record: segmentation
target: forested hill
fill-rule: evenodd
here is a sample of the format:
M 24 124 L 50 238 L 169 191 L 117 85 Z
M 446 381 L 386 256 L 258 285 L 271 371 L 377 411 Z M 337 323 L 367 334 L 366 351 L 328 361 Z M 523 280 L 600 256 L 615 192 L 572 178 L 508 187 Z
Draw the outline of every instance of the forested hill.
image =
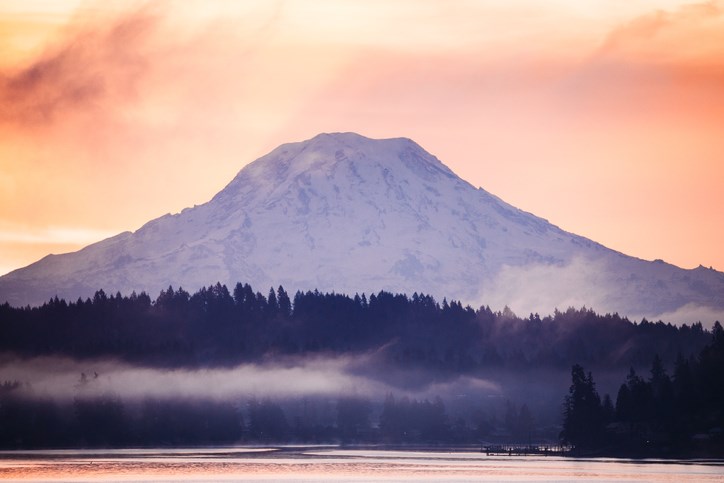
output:
M 488 307 L 473 308 L 419 294 L 410 296 L 381 292 L 367 296 L 298 291 L 292 298 L 281 286 L 265 295 L 240 282 L 231 290 L 219 283 L 192 293 L 170 287 L 153 300 L 146 294 L 108 295 L 100 289 L 93 298 L 71 302 L 55 298 L 39 307 L 14 308 L 7 304 L 0 306 L 0 351 L 26 357 L 54 355 L 79 359 L 109 357 L 142 365 L 162 367 L 197 367 L 228 366 L 276 355 L 354 354 L 375 352 L 381 362 L 449 373 L 468 373 L 484 367 L 504 367 L 514 369 L 547 367 L 565 369 L 576 363 L 593 368 L 624 369 L 647 366 L 657 353 L 665 361 L 696 354 L 712 337 L 699 323 L 680 326 L 643 320 L 637 323 L 615 314 L 600 315 L 589 309 L 570 309 L 542 317 L 534 313 L 523 319 L 508 310 L 494 312 Z

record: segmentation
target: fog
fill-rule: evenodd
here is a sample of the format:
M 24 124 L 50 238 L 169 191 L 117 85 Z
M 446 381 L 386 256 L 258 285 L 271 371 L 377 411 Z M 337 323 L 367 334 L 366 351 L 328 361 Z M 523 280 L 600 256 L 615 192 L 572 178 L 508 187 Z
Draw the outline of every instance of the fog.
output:
M 690 303 L 673 310 L 655 315 L 651 320 L 662 320 L 676 324 L 690 324 L 694 321 L 701 321 L 705 328 L 710 329 L 715 321 L 724 321 L 724 310 L 696 304 Z
M 600 312 L 611 311 L 605 296 L 611 292 L 611 288 L 603 276 L 603 263 L 577 257 L 566 265 L 530 264 L 523 266 L 503 266 L 493 281 L 482 294 L 478 305 L 485 304 L 498 310 L 507 306 L 517 314 L 523 316 L 531 313 L 550 314 L 557 308 L 563 310 L 569 307 L 591 307 Z
M 70 400 L 74 398 L 93 398 L 111 393 L 124 399 L 135 400 L 147 398 L 158 399 L 185 399 L 230 400 L 248 397 L 265 397 L 280 399 L 308 396 L 329 396 L 356 395 L 373 399 L 380 399 L 391 393 L 417 398 L 465 394 L 500 395 L 502 390 L 498 383 L 472 376 L 456 376 L 441 381 L 419 371 L 388 370 L 374 365 L 371 356 L 352 357 L 323 357 L 289 358 L 257 364 L 244 364 L 229 368 L 185 369 L 170 370 L 137 366 L 109 359 L 80 361 L 67 358 L 47 357 L 22 360 L 6 360 L 0 363 L 0 381 L 19 381 L 22 385 L 21 390 L 32 396 L 50 397 L 61 400 Z
M 348 357 L 294 357 L 224 368 L 188 369 L 164 369 L 139 366 L 109 359 L 87 360 L 53 357 L 0 360 L 0 406 L 8 401 L 7 409 L 0 411 L 2 422 L 17 419 L 15 436 L 7 436 L 0 444 L 11 445 L 19 438 L 29 447 L 50 445 L 163 444 L 213 444 L 242 440 L 259 441 L 329 441 L 339 437 L 375 441 L 376 435 L 348 427 L 348 416 L 363 427 L 389 435 L 390 427 L 382 428 L 389 400 L 397 401 L 397 408 L 419 421 L 444 424 L 451 432 L 439 437 L 452 442 L 457 435 L 474 443 L 476 433 L 492 438 L 539 438 L 556 441 L 562 419 L 562 406 L 571 382 L 569 369 L 537 368 L 486 368 L 462 376 L 418 369 L 407 369 L 383 362 L 375 353 Z M 601 397 L 608 393 L 615 402 L 616 392 L 626 376 L 622 371 L 586 368 L 592 371 Z M 49 441 L 42 423 L 33 423 L 37 419 L 52 425 L 54 435 Z M 442 413 L 427 414 L 436 407 L 442 407 Z M 528 430 L 519 430 L 525 420 Z
M 662 321 L 679 325 L 701 322 L 704 328 L 710 329 L 716 321 L 724 321 L 724 310 L 691 302 L 676 308 L 676 300 L 682 298 L 680 294 L 687 294 L 687 298 L 697 297 L 698 274 L 693 273 L 683 274 L 670 272 L 666 267 L 660 268 L 654 264 L 644 266 L 626 265 L 616 268 L 603 260 L 593 259 L 576 256 L 570 262 L 563 264 L 530 264 L 523 266 L 503 266 L 492 282 L 485 287 L 475 305 L 488 305 L 495 310 L 502 310 L 506 306 L 519 316 L 525 317 L 530 313 L 550 314 L 557 310 L 564 311 L 568 308 L 589 307 L 601 314 L 616 313 L 635 321 L 645 318 L 651 321 Z M 668 310 L 661 310 L 666 306 L 675 308 Z M 651 290 L 654 285 L 660 290 Z

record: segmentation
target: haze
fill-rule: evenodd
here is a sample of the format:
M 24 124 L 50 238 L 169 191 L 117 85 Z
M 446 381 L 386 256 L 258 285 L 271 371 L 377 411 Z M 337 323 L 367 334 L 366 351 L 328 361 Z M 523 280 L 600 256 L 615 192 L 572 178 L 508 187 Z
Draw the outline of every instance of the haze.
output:
M 724 195 L 721 191 L 724 112 L 724 3 L 640 0 L 627 2 L 515 1 L 424 1 L 153 2 L 1 1 L 0 11 L 0 274 L 25 265 L 49 253 L 63 253 L 125 230 L 134 230 L 154 217 L 209 200 L 248 162 L 285 142 L 310 138 L 319 132 L 354 131 L 370 137 L 410 137 L 468 181 L 558 225 L 625 253 L 647 259 L 661 258 L 689 269 L 699 264 L 724 269 Z

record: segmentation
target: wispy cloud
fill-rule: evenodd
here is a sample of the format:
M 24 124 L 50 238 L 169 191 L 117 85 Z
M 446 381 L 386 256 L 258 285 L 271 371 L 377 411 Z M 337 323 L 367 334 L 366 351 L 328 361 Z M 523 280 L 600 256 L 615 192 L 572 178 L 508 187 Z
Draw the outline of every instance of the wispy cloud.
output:
M 634 18 L 611 31 L 596 55 L 603 57 L 626 59 L 632 62 L 661 63 L 701 63 L 711 66 L 724 63 L 724 7 L 720 0 L 688 4 L 672 10 L 659 10 Z
M 0 122 L 18 125 L 38 126 L 67 121 L 69 116 L 82 111 L 108 108 L 111 102 L 123 103 L 131 101 L 137 93 L 137 86 L 148 69 L 147 49 L 160 19 L 147 7 L 129 13 L 112 21 L 109 25 L 73 26 L 65 41 L 51 48 L 28 66 L 16 72 L 7 72 L 0 74 Z
M 715 180 L 721 179 L 722 69 L 722 3 L 718 1 L 678 7 L 679 1 L 643 1 L 625 2 L 433 2 L 175 2 L 93 3 L 22 63 L 0 66 L 0 218 L 16 224 L 30 219 L 39 225 L 88 226 L 119 231 L 138 228 L 147 219 L 210 199 L 243 165 L 283 142 L 308 138 L 321 131 L 353 130 L 375 137 L 406 136 L 416 139 L 469 181 L 571 230 L 638 256 L 671 260 L 689 266 L 719 264 L 722 227 L 702 220 L 721 219 L 722 199 Z M 688 234 L 700 245 L 690 250 L 672 232 Z M 575 203 L 550 193 L 567 193 L 580 199 Z M 685 203 L 673 203 L 670 193 L 680 193 Z

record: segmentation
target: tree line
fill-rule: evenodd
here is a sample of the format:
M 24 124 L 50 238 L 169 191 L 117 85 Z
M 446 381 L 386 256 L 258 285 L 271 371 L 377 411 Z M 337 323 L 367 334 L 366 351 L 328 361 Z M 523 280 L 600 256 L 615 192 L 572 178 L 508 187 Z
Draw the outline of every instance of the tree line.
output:
M 631 321 L 616 314 L 598 314 L 587 308 L 562 310 L 543 317 L 535 313 L 523 318 L 506 309 L 495 312 L 485 305 L 475 309 L 455 301 L 437 301 L 431 296 L 416 293 L 411 296 L 383 292 L 353 296 L 315 291 L 297 292 L 291 297 L 282 286 L 263 294 L 240 282 L 231 290 L 218 283 L 191 294 L 181 288 L 168 287 L 153 300 L 145 293 L 125 295 L 97 291 L 93 297 L 68 302 L 56 297 L 39 307 L 12 307 L 6 303 L 0 306 L 0 351 L 24 357 L 56 355 L 80 359 L 110 357 L 141 365 L 160 367 L 197 367 L 226 366 L 258 360 L 268 355 L 348 354 L 378 351 L 387 363 L 449 373 L 464 373 L 492 367 L 516 369 L 548 367 L 564 369 L 578 363 L 597 368 L 643 367 L 657 354 L 671 361 L 679 353 L 687 357 L 702 349 L 711 335 L 700 323 L 678 326 L 661 322 Z
M 292 443 L 349 443 L 430 444 L 475 443 L 480 432 L 470 424 L 452 424 L 442 399 L 428 400 L 388 395 L 380 407 L 376 407 L 372 400 L 360 396 L 291 400 L 256 399 L 219 401 L 210 399 L 157 399 L 125 400 L 112 393 L 86 398 L 81 392 L 70 402 L 57 401 L 49 397 L 29 396 L 27 392 L 19 391 L 20 383 L 7 381 L 0 385 L 0 449 L 18 449 L 76 447 L 168 447 L 235 444 Z

